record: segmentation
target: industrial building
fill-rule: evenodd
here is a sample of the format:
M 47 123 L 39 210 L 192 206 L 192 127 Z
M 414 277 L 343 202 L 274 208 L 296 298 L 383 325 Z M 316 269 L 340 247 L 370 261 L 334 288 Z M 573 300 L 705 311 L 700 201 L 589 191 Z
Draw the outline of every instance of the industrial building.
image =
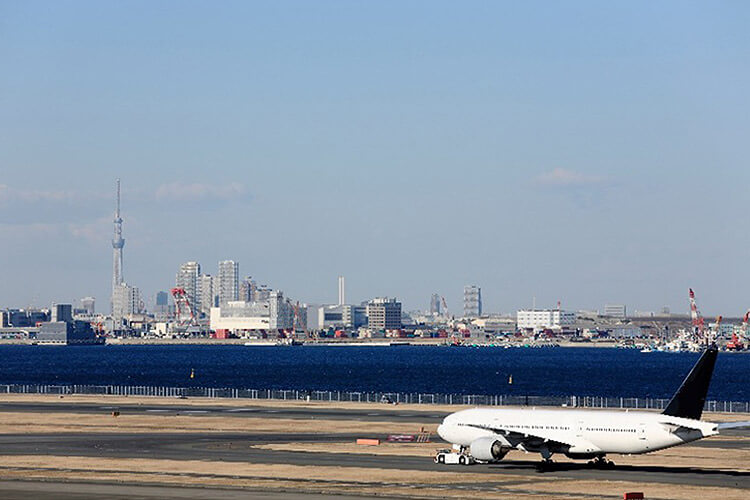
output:
M 297 329 L 303 330 L 307 329 L 307 316 L 306 307 L 293 305 L 289 300 L 284 298 L 283 293 L 279 291 L 273 291 L 267 300 L 251 302 L 241 301 L 230 301 L 225 304 L 211 309 L 210 314 L 210 329 L 217 332 L 229 332 L 239 335 L 247 333 Z
M 0 327 L 7 328 L 23 328 L 36 327 L 40 322 L 50 321 L 49 311 L 45 310 L 31 309 L 7 309 L 0 312 Z
M 44 345 L 90 345 L 104 343 L 96 335 L 89 322 L 85 321 L 74 320 L 72 314 L 72 304 L 53 304 L 50 314 L 50 321 L 42 322 L 39 326 L 39 330 L 36 337 L 38 343 Z
M 516 320 L 518 330 L 525 330 L 527 329 L 536 331 L 546 329 L 561 330 L 567 327 L 572 327 L 576 321 L 576 313 L 564 311 L 559 309 L 549 310 L 544 310 L 533 309 L 529 310 L 518 310 Z
M 366 305 L 350 305 L 346 304 L 342 306 L 342 318 L 344 325 L 348 328 L 357 329 L 368 325 L 367 309 Z
M 355 305 L 347 304 L 337 305 L 324 305 L 316 308 L 317 316 L 317 320 L 314 324 L 314 328 L 323 330 L 331 328 L 336 328 L 357 329 L 368 325 L 367 309 L 366 305 Z
M 54 322 L 46 322 L 42 323 L 36 337 L 38 343 L 44 345 L 88 345 L 101 344 L 104 342 L 98 339 L 89 322 L 76 320 L 69 322 L 60 321 Z

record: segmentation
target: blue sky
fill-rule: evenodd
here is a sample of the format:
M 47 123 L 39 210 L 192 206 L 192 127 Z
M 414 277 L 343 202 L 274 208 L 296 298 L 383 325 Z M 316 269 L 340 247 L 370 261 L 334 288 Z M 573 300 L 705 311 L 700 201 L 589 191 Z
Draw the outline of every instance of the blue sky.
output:
M 376 295 L 399 296 L 408 308 L 425 308 L 433 291 L 445 295 L 450 309 L 459 312 L 463 284 L 482 285 L 487 311 L 510 312 L 537 299 L 537 305 L 601 309 L 605 303 L 626 303 L 631 310 L 687 309 L 687 287 L 695 288 L 704 313 L 738 315 L 748 308 L 747 153 L 750 130 L 750 6 L 745 2 L 153 2 L 0 2 L 0 248 L 0 306 L 20 306 L 96 296 L 100 311 L 107 308 L 111 277 L 111 221 L 115 178 L 122 178 L 126 280 L 142 289 L 149 304 L 155 291 L 171 287 L 179 263 L 197 259 L 212 274 L 220 259 L 238 259 L 242 272 L 306 302 L 335 301 L 337 275 L 345 274 L 349 298 L 355 302 Z

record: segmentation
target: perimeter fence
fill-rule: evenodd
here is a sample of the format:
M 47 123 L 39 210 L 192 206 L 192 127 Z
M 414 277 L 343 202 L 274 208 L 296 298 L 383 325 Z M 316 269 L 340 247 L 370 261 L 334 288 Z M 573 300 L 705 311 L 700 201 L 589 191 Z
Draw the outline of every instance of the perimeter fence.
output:
M 445 405 L 569 407 L 585 408 L 644 409 L 663 410 L 668 403 L 669 399 L 653 398 L 582 396 L 481 395 L 412 393 L 297 390 L 187 387 L 133 386 L 103 385 L 32 385 L 22 384 L 14 385 L 0 384 L 0 393 L 13 394 L 100 395 L 161 397 L 185 398 L 190 397 L 221 398 L 259 400 L 300 400 L 313 401 Z M 750 401 L 718 401 L 712 400 L 705 403 L 703 410 L 713 412 L 738 413 L 750 413 Z

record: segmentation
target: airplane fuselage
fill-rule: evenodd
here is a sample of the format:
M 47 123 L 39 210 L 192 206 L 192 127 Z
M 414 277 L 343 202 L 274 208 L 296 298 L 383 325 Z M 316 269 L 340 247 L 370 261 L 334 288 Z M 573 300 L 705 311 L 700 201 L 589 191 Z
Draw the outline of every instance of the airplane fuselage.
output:
M 446 417 L 438 429 L 439 435 L 448 442 L 467 447 L 481 438 L 499 440 L 505 449 L 517 449 L 532 452 L 564 453 L 574 458 L 583 458 L 608 454 L 642 454 L 694 441 L 718 433 L 717 424 L 656 413 L 639 411 L 606 411 L 565 409 L 555 410 L 533 409 L 506 409 L 476 408 L 457 412 Z

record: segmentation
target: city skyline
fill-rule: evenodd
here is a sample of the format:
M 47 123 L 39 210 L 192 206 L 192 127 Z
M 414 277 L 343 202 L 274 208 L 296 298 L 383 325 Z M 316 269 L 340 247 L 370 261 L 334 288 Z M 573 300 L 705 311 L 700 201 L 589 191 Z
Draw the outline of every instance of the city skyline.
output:
M 583 309 L 626 303 L 629 310 L 687 311 L 686 289 L 694 287 L 705 313 L 738 316 L 748 309 L 744 188 L 750 179 L 745 163 L 750 111 L 747 99 L 750 6 L 740 3 L 689 6 L 678 2 L 572 6 L 556 5 L 475 4 L 472 9 L 448 3 L 371 4 L 349 9 L 335 3 L 227 3 L 224 9 L 189 3 L 180 9 L 74 2 L 4 5 L 0 52 L 8 68 L 0 83 L 5 113 L 0 123 L 0 239 L 1 305 L 12 307 L 67 302 L 94 295 L 102 312 L 112 289 L 112 184 L 122 178 L 122 217 L 128 247 L 124 260 L 127 282 L 139 288 L 148 305 L 157 291 L 170 289 L 180 263 L 237 260 L 245 273 L 306 303 L 337 303 L 337 276 L 346 276 L 346 296 L 352 304 L 377 296 L 397 296 L 407 309 L 427 309 L 432 292 L 445 297 L 451 313 L 461 312 L 465 284 L 481 285 L 484 311 L 508 313 L 531 305 Z

